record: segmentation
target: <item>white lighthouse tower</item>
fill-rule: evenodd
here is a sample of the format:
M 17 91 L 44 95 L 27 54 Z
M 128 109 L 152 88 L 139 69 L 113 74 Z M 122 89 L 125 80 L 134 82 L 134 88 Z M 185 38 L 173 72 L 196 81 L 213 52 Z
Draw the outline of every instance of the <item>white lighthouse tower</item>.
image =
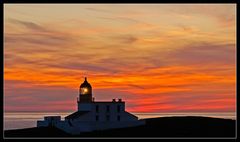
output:
M 79 92 L 79 97 L 77 99 L 78 111 L 90 111 L 91 109 L 92 102 L 94 101 L 92 97 L 92 88 L 90 84 L 88 82 L 86 77 L 85 76 L 85 81 L 80 85 Z

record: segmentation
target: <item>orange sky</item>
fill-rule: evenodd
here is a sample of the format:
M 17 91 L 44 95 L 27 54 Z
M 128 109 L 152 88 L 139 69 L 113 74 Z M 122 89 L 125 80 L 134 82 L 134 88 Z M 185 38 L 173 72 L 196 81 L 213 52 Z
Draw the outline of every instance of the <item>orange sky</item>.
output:
M 76 99 L 78 95 L 78 88 L 86 75 L 93 88 L 94 97 L 100 101 L 115 98 L 122 98 L 126 103 L 127 110 L 133 112 L 235 112 L 236 96 L 236 64 L 235 60 L 236 50 L 236 4 L 127 4 L 51 4 L 4 4 L 4 105 L 5 111 L 76 111 Z

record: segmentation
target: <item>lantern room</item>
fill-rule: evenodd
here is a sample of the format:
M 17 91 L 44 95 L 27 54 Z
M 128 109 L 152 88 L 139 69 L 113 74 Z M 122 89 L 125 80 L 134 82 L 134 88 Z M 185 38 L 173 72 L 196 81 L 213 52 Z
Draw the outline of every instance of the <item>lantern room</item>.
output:
M 80 85 L 79 94 L 80 102 L 92 102 L 92 88 L 90 84 L 88 82 L 86 77 L 85 76 L 85 81 Z

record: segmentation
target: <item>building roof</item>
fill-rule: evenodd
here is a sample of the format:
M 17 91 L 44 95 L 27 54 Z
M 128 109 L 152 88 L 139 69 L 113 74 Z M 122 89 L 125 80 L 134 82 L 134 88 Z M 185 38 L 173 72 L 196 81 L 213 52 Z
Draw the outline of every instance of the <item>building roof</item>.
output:
M 78 118 L 83 115 L 88 113 L 89 112 L 91 111 L 77 111 L 65 117 L 65 119 L 74 119 Z
M 106 102 L 108 101 L 96 102 L 95 101 L 90 103 L 94 104 L 95 102 L 95 104 L 100 103 L 117 103 L 115 104 L 120 103 L 126 103 L 124 101 L 118 102 L 120 101 L 112 102 L 114 101 L 110 101 Z
M 127 113 L 129 115 L 130 115 L 136 119 L 138 119 L 138 117 L 126 111 L 124 112 Z

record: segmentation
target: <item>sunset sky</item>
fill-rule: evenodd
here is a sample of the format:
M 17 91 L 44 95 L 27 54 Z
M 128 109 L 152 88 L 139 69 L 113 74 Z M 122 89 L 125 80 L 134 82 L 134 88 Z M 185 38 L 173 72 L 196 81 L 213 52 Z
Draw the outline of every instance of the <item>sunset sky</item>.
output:
M 122 98 L 126 103 L 126 110 L 132 112 L 234 112 L 236 103 L 236 60 L 236 4 L 209 4 L 203 5 L 179 4 L 86 4 L 4 4 L 4 111 L 75 111 L 77 107 L 78 88 L 86 75 L 93 88 L 93 95 L 97 101 L 110 101 L 114 98 Z

